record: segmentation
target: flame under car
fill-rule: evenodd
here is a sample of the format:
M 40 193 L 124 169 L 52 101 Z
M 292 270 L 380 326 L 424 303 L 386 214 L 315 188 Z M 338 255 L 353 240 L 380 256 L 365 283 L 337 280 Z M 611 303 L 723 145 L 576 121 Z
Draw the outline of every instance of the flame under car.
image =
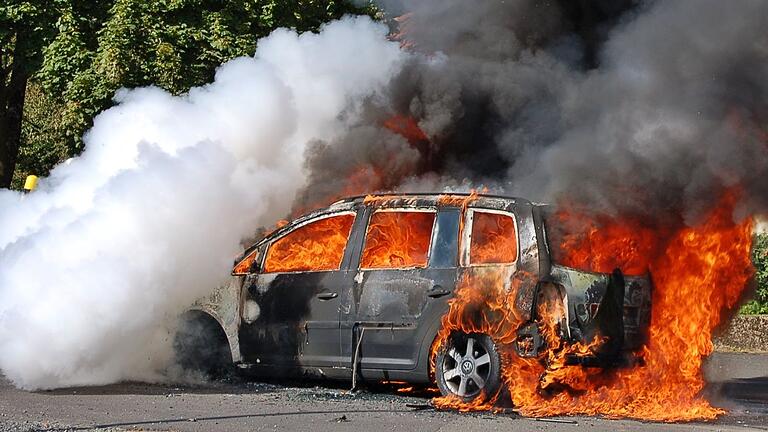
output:
M 651 284 L 648 276 L 590 272 L 559 265 L 556 251 L 548 243 L 548 207 L 517 198 L 482 195 L 421 194 L 349 198 L 294 220 L 251 246 L 236 263 L 231 283 L 200 302 L 185 316 L 187 321 L 205 324 L 207 338 L 177 337 L 177 348 L 187 364 L 209 369 L 225 359 L 260 376 L 311 376 L 337 379 L 396 380 L 418 383 L 436 382 L 442 393 L 468 402 L 487 399 L 500 389 L 503 364 L 500 343 L 520 357 L 542 358 L 548 345 L 542 331 L 554 331 L 565 343 L 591 343 L 593 350 L 568 357 L 570 366 L 613 367 L 629 363 L 646 341 L 651 311 Z M 455 333 L 435 347 L 442 320 L 461 280 L 467 275 L 489 273 L 500 274 L 509 285 L 517 283 L 514 310 L 521 320 L 513 341 L 499 341 L 479 332 Z

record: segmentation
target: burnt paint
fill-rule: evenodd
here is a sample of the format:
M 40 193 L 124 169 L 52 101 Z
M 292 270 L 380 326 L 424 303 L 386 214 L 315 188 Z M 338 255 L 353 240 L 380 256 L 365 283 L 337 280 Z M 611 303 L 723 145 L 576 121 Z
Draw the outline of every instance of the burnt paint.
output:
M 405 271 L 391 270 L 379 270 L 363 272 L 363 281 L 355 287 L 361 297 L 354 311 L 354 321 L 356 325 L 365 327 L 366 331 L 361 341 L 360 358 L 361 369 L 397 369 L 410 370 L 417 367 L 421 342 L 424 338 L 426 329 L 431 321 L 438 320 L 443 316 L 435 314 L 435 303 L 441 303 L 445 300 L 428 297 L 428 293 L 433 290 L 451 292 L 455 289 L 457 269 L 418 269 Z
M 343 288 L 351 285 L 354 274 L 347 270 L 351 255 L 359 252 L 349 247 L 349 240 L 339 270 L 289 273 L 257 274 L 247 278 L 243 293 L 245 302 L 256 302 L 259 310 L 258 318 L 251 322 L 243 322 L 239 330 L 240 348 L 244 362 L 286 371 L 294 369 L 298 370 L 307 366 L 336 368 L 349 366 L 349 359 L 342 356 L 341 342 L 342 338 L 340 319 L 342 308 Z M 360 228 L 359 214 L 354 224 L 350 239 L 356 239 L 354 231 Z M 272 239 L 279 237 L 291 231 L 287 229 L 279 232 Z M 312 217 L 323 215 L 319 213 Z
M 257 281 L 247 288 L 246 299 L 258 303 L 260 312 L 257 319 L 250 323 L 243 323 L 240 328 L 241 350 L 245 362 L 256 362 L 289 368 L 299 366 L 304 363 L 319 366 L 341 366 L 339 339 L 339 298 L 341 286 L 349 282 L 345 272 L 331 271 L 268 275 L 260 275 Z M 335 294 L 336 298 L 324 298 L 330 294 Z
M 547 257 L 542 248 L 542 242 L 541 231 L 534 218 L 534 207 L 528 203 L 516 203 L 511 209 L 517 218 L 518 230 L 518 240 L 521 252 L 518 260 L 516 272 L 513 276 L 514 282 L 517 287 L 517 294 L 515 300 L 516 314 L 523 320 L 531 320 L 533 316 L 533 311 L 539 279 L 545 270 L 542 265 L 542 257 Z
M 350 329 L 348 343 L 342 343 L 351 357 L 359 342 L 359 366 L 364 377 L 378 376 L 377 370 L 414 370 L 418 368 L 426 370 L 426 363 L 421 355 L 422 344 L 433 322 L 440 320 L 445 310 L 445 301 L 455 288 L 457 277 L 458 243 L 460 210 L 454 209 L 441 209 L 437 212 L 429 262 L 427 268 L 397 269 L 357 269 L 355 282 L 345 299 L 346 307 L 341 326 Z M 359 267 L 359 253 L 352 263 L 353 267 Z M 364 239 L 358 238 L 360 250 Z M 442 248 L 439 252 L 434 251 L 435 247 Z
M 358 211 L 340 270 L 333 272 L 308 272 L 291 274 L 255 275 L 247 278 L 243 291 L 244 300 L 257 301 L 261 313 L 255 321 L 242 324 L 239 333 L 244 362 L 274 365 L 280 370 L 311 371 L 324 376 L 350 376 L 354 351 L 362 327 L 367 329 L 360 343 L 361 366 L 364 377 L 425 381 L 428 377 L 428 347 L 434 339 L 461 270 L 458 265 L 458 226 L 455 235 L 448 223 L 441 236 L 435 234 L 432 246 L 442 248 L 432 253 L 429 267 L 422 269 L 358 270 L 369 213 L 375 208 L 430 208 L 438 210 L 438 220 L 458 219 L 461 210 L 455 205 L 442 205 L 436 195 L 395 196 L 367 204 L 359 197 L 338 202 L 327 208 L 300 218 L 250 248 L 264 247 L 270 241 L 289 231 L 294 226 L 321 215 L 341 211 Z M 526 200 L 492 196 L 481 196 L 469 203 L 469 208 L 501 210 L 514 213 L 517 219 L 520 250 L 516 272 L 511 276 L 521 284 L 515 306 L 522 315 L 534 319 L 535 296 L 540 282 L 554 282 L 567 291 L 571 339 L 583 339 L 585 332 L 604 319 L 578 321 L 578 304 L 586 305 L 588 299 L 600 304 L 606 295 L 609 279 L 606 274 L 590 274 L 552 264 L 538 207 Z M 650 320 L 650 280 L 646 277 L 629 277 L 625 280 L 623 318 L 625 340 L 624 349 L 630 349 L 642 340 Z M 449 293 L 435 299 L 428 294 L 437 289 Z M 334 299 L 320 300 L 318 294 L 339 293 Z M 611 297 L 620 296 L 614 291 L 608 291 Z M 339 373 L 328 373 L 329 366 Z M 451 251 L 446 259 L 445 250 Z
M 569 339 L 573 342 L 590 342 L 598 330 L 604 336 L 610 337 L 615 341 L 621 340 L 622 350 L 631 351 L 637 349 L 647 340 L 647 328 L 650 322 L 651 306 L 651 285 L 649 277 L 635 276 L 625 276 L 616 271 L 612 274 L 592 273 L 552 264 L 549 280 L 566 290 L 568 302 L 566 306 L 569 319 Z M 616 333 L 620 329 L 621 334 Z

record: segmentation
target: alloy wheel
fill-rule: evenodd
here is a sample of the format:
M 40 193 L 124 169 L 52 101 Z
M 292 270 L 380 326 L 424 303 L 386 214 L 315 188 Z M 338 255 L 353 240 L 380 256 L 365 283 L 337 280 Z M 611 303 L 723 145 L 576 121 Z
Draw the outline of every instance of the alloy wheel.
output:
M 444 381 L 451 392 L 463 398 L 472 397 L 478 394 L 485 388 L 491 373 L 491 357 L 483 345 L 476 340 L 474 336 L 468 336 L 464 346 L 450 346 L 442 360 L 443 362 L 442 368 Z

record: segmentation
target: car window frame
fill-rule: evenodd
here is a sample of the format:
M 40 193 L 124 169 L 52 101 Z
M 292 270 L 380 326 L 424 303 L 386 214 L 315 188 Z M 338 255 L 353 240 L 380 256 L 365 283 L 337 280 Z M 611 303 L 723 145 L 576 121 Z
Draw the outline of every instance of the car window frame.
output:
M 459 261 L 461 238 L 461 227 L 464 222 L 464 215 L 461 208 L 439 208 L 437 212 L 432 234 L 431 245 L 428 268 L 433 269 L 456 269 L 459 265 Z M 453 243 L 445 246 L 448 260 L 444 262 L 437 262 L 440 251 L 436 246 L 439 244 L 443 246 L 439 241 L 445 239 L 445 236 L 451 236 Z M 448 219 L 455 217 L 455 226 L 449 225 Z M 446 231 L 441 232 L 441 221 L 444 228 L 451 228 Z
M 357 265 L 359 271 L 396 271 L 420 269 L 424 269 L 429 268 L 433 245 L 435 228 L 437 221 L 438 208 L 429 207 L 395 207 L 391 208 L 372 208 L 368 215 L 363 234 L 362 244 Z M 380 212 L 395 212 L 399 213 L 408 212 L 432 213 L 433 217 L 432 226 L 429 237 L 428 249 L 424 266 L 392 267 L 363 267 L 362 263 L 366 247 L 371 220 L 375 214 Z
M 461 234 L 460 255 L 460 266 L 467 268 L 501 266 L 509 266 L 516 265 L 520 259 L 520 240 L 519 225 L 516 213 L 508 210 L 503 210 L 483 208 L 468 208 L 465 213 L 464 218 L 464 226 Z M 471 247 L 472 233 L 474 225 L 474 212 L 496 214 L 511 217 L 513 221 L 516 240 L 516 255 L 513 261 L 506 263 L 478 263 L 474 264 L 470 262 L 471 256 Z
M 354 227 L 357 214 L 356 210 L 342 210 L 334 212 L 322 214 L 296 223 L 288 229 L 273 237 L 266 241 L 259 269 L 258 274 L 268 275 L 287 274 L 314 273 L 341 271 L 344 263 L 344 258 L 348 252 L 350 245 L 350 238 L 354 231 Z M 266 272 L 265 267 L 269 251 L 275 242 L 289 235 L 295 231 L 309 224 L 333 217 L 347 215 L 353 216 L 352 224 L 347 235 L 347 241 L 342 252 L 341 259 L 337 268 L 333 269 L 315 270 L 300 270 L 294 271 Z

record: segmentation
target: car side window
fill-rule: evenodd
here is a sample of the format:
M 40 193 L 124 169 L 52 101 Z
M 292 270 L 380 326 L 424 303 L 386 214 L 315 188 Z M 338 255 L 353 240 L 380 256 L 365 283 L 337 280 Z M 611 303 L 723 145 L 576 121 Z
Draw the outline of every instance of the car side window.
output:
M 365 240 L 360 267 L 366 269 L 427 267 L 429 250 L 436 213 L 432 211 L 385 211 L 375 211 L 371 216 Z
M 500 264 L 509 264 L 515 262 L 517 258 L 517 237 L 515 221 L 512 215 L 492 212 L 479 211 L 475 210 L 473 216 L 470 246 L 469 265 Z
M 432 268 L 449 268 L 456 267 L 456 262 L 458 254 L 459 238 L 459 230 L 461 223 L 461 213 L 460 209 L 444 209 L 439 212 L 435 224 L 432 245 L 430 253 L 430 261 L 429 266 Z
M 355 217 L 353 213 L 345 213 L 312 221 L 293 230 L 272 242 L 267 252 L 264 267 L 264 273 L 339 270 L 347 242 Z

